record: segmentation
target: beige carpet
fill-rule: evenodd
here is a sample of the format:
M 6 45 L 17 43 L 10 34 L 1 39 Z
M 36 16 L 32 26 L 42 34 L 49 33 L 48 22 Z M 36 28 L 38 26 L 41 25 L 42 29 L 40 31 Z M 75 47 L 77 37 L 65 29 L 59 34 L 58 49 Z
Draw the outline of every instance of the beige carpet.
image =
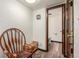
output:
M 48 52 L 44 52 L 40 50 L 39 50 L 33 54 L 32 58 L 64 58 L 62 54 L 62 44 L 60 43 L 52 42 L 49 46 L 49 51 Z

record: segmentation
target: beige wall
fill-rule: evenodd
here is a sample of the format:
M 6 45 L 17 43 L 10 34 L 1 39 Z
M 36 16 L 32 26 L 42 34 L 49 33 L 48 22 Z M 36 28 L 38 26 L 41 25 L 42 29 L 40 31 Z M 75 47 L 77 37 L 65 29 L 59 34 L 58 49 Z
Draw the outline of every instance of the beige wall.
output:
M 33 15 L 33 40 L 38 41 L 39 45 L 39 48 L 45 50 L 46 50 L 46 8 L 42 8 L 42 9 L 35 10 L 33 13 L 34 17 Z M 39 20 L 36 19 L 36 15 L 40 15 L 41 17 L 41 19 Z

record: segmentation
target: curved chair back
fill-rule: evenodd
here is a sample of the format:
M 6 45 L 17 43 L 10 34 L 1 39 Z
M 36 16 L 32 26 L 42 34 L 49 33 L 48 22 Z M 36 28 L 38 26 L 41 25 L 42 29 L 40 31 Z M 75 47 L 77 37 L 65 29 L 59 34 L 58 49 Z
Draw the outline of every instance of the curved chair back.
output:
M 0 38 L 0 45 L 3 51 L 7 50 L 10 54 L 11 53 L 19 52 L 23 51 L 23 47 L 26 42 L 25 36 L 23 32 L 20 30 L 16 28 L 10 28 L 12 29 L 7 29 L 7 30 L 3 32 Z

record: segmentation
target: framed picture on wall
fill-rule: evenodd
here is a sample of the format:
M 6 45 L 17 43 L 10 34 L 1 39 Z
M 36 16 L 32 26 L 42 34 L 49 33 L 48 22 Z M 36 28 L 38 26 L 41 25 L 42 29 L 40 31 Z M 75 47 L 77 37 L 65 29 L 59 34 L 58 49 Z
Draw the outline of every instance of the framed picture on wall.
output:
M 41 15 L 36 15 L 36 19 L 39 20 L 41 19 Z

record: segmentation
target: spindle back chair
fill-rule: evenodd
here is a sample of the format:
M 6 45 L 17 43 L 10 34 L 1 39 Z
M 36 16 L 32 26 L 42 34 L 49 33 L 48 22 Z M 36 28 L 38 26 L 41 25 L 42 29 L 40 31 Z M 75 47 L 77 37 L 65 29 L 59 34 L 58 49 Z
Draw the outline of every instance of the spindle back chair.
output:
M 24 33 L 20 30 L 16 28 L 12 28 L 8 29 L 2 33 L 1 37 L 0 38 L 0 45 L 3 51 L 4 52 L 5 52 L 8 57 L 12 57 L 12 53 L 18 52 L 19 53 L 23 51 L 23 47 L 25 43 L 26 45 L 26 39 Z

